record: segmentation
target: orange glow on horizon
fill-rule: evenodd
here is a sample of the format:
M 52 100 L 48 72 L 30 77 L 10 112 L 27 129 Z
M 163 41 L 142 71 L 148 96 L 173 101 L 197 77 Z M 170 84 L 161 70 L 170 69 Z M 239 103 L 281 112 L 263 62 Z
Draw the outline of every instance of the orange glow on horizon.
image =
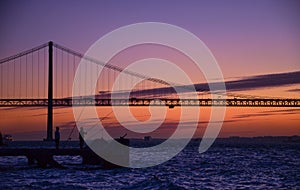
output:
M 219 137 L 240 136 L 245 136 L 249 137 L 258 136 L 283 136 L 300 135 L 299 121 L 300 109 L 294 108 L 249 108 L 239 107 L 237 108 L 227 108 L 226 114 L 222 128 Z M 16 140 L 40 140 L 45 137 L 46 123 L 46 108 L 41 108 L 29 109 L 25 108 L 17 109 L 10 109 L 0 108 L 0 120 L 1 132 L 7 134 L 13 134 Z M 54 111 L 54 126 L 61 126 L 62 139 L 66 140 L 74 126 L 74 120 L 71 108 L 56 108 Z M 152 133 L 148 133 L 154 138 L 166 138 L 176 129 L 177 123 L 180 117 L 180 108 L 176 108 L 172 109 L 167 109 L 167 116 L 163 125 Z M 194 137 L 202 137 L 210 117 L 210 108 L 204 107 L 200 109 L 200 117 L 198 127 Z M 110 133 L 116 137 L 121 136 L 125 131 L 119 126 L 114 115 L 112 114 L 105 120 L 103 120 L 103 124 L 108 129 Z M 139 108 L 135 107 L 130 110 L 136 118 L 141 121 L 146 121 L 149 117 L 149 112 L 147 108 Z M 97 107 L 98 113 L 101 118 L 106 115 L 112 110 L 108 107 Z M 145 134 L 136 135 L 128 133 L 128 138 L 142 138 Z M 72 138 L 77 140 L 78 132 L 74 133 Z

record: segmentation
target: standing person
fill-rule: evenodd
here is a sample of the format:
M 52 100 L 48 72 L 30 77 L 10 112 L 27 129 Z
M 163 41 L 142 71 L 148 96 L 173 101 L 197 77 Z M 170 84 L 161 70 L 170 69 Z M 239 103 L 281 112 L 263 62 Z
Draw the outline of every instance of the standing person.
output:
M 4 144 L 2 134 L 0 131 L 0 146 Z
M 59 149 L 60 137 L 59 127 L 56 127 L 55 136 L 55 141 L 56 149 Z
M 84 136 L 86 133 L 83 129 L 83 127 L 80 128 L 79 137 L 79 139 L 80 143 L 79 141 L 80 147 L 80 149 L 83 149 L 84 143 Z

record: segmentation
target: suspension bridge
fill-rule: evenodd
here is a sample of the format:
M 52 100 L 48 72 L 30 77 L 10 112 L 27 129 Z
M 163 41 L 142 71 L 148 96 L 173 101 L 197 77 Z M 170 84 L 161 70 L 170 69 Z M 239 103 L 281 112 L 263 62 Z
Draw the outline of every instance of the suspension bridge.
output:
M 0 69 L 1 79 L 0 107 L 21 107 L 44 106 L 48 108 L 47 127 L 47 140 L 52 140 L 53 116 L 53 107 L 56 106 L 158 106 L 167 106 L 170 108 L 177 106 L 221 106 L 244 107 L 300 107 L 300 99 L 291 99 L 260 97 L 246 96 L 242 96 L 234 94 L 216 94 L 219 98 L 211 98 L 214 92 L 210 92 L 209 89 L 196 89 L 199 94 L 198 99 L 190 98 L 180 99 L 172 86 L 177 85 L 170 82 L 136 73 L 111 64 L 105 64 L 100 61 L 50 41 L 34 48 L 0 60 Z M 72 94 L 72 88 L 77 69 L 81 61 L 84 61 L 84 74 L 78 74 L 79 81 L 82 81 L 80 88 L 86 88 L 87 85 L 93 85 L 91 81 L 93 76 L 99 76 L 95 85 L 95 91 L 88 95 L 84 94 L 77 94 L 76 98 Z M 115 93 L 115 98 L 111 98 L 112 87 L 117 77 L 127 77 L 127 80 L 121 78 Z M 132 89 L 126 89 L 126 85 L 122 85 L 122 81 L 129 81 L 133 84 L 138 79 L 144 79 Z M 124 92 L 130 91 L 130 98 L 125 98 Z M 188 91 L 189 87 L 180 86 Z M 124 72 L 126 76 L 119 74 Z M 101 68 L 101 75 L 98 74 Z

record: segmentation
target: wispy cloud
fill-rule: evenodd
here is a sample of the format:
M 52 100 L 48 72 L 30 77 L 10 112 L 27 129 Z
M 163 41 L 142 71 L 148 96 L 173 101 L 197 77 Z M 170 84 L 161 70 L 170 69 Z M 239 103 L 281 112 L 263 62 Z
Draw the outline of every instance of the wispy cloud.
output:
M 246 78 L 238 80 L 226 82 L 226 88 L 229 90 L 244 90 L 260 88 L 273 87 L 295 84 L 300 84 L 300 70 L 295 72 L 280 73 L 272 74 L 260 75 Z
M 270 74 L 260 75 L 242 78 L 237 80 L 229 81 L 225 82 L 226 88 L 226 89 L 231 91 L 246 90 L 261 88 L 272 87 L 277 87 L 287 85 L 296 84 L 300 84 L 300 71 L 295 71 L 297 72 L 290 72 L 282 73 Z M 202 83 L 200 84 L 195 84 L 195 88 L 198 90 L 209 90 L 208 84 L 206 83 Z M 214 83 L 217 84 L 219 83 Z
M 290 89 L 286 91 L 288 92 L 295 92 L 300 93 L 300 88 L 294 88 L 296 89 Z
M 261 117 L 277 115 L 287 115 L 300 114 L 300 109 L 287 109 L 285 110 L 277 110 L 263 111 L 256 113 L 244 114 L 240 114 L 233 117 L 233 118 L 240 119 L 252 117 Z
M 288 85 L 296 84 L 300 84 L 300 71 L 291 72 L 279 73 L 261 75 L 246 77 L 230 81 L 225 82 L 227 92 L 228 91 L 234 91 L 249 90 L 261 88 L 278 87 Z M 163 94 L 163 95 L 175 93 L 175 90 L 171 87 L 165 87 L 163 88 L 159 88 L 147 90 L 143 90 L 137 91 L 130 93 L 133 95 L 153 95 L 153 94 L 157 95 Z M 194 88 L 198 91 L 209 91 L 209 83 L 197 83 L 199 84 L 194 84 Z M 191 86 L 184 85 L 180 86 L 176 86 L 185 92 L 190 92 Z M 214 87 L 218 88 L 218 86 L 222 86 L 220 82 L 215 82 L 217 83 L 213 83 Z M 293 89 L 289 91 L 300 92 L 300 89 Z

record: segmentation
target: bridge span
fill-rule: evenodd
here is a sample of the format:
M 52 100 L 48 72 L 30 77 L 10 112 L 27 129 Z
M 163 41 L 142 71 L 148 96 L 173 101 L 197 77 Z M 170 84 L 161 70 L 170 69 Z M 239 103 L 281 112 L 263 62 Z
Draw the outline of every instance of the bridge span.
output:
M 182 106 L 199 106 L 207 107 L 211 106 L 228 107 L 300 107 L 300 99 L 277 98 L 250 96 L 251 95 L 242 96 L 235 93 L 215 94 L 208 89 L 204 88 L 197 88 L 197 99 L 178 99 L 172 86 L 177 86 L 181 87 L 185 90 L 189 90 L 188 86 L 175 84 L 171 81 L 167 81 L 127 70 L 118 66 L 107 63 L 107 64 L 50 41 L 34 48 L 0 60 L 0 107 L 26 107 L 39 106 L 48 108 L 47 121 L 47 140 L 53 140 L 53 107 L 58 106 L 64 107 L 77 106 L 164 106 L 171 108 Z M 82 89 L 79 94 L 73 95 L 73 82 L 76 78 L 76 71 L 80 66 L 82 73 L 78 73 L 79 89 Z M 118 99 L 111 99 L 111 94 L 115 81 L 119 77 L 118 86 L 115 90 Z M 130 99 L 125 99 L 124 92 L 130 92 Z M 93 88 L 93 77 L 97 77 L 96 83 Z M 211 100 L 213 94 L 219 97 Z M 90 92 L 86 92 L 87 89 L 96 89 Z M 132 85 L 134 89 L 127 89 Z
M 300 107 L 300 99 L 240 99 L 236 98 L 226 99 L 167 99 L 138 99 L 134 98 L 130 99 L 102 99 L 80 98 L 73 99 L 71 98 L 64 98 L 62 99 L 53 99 L 52 102 L 53 106 L 116 106 L 167 106 L 172 108 L 176 106 L 207 106 L 205 107 L 214 106 L 241 107 Z M 49 102 L 48 99 L 0 99 L 0 107 L 23 106 L 23 107 L 40 106 L 48 106 Z

